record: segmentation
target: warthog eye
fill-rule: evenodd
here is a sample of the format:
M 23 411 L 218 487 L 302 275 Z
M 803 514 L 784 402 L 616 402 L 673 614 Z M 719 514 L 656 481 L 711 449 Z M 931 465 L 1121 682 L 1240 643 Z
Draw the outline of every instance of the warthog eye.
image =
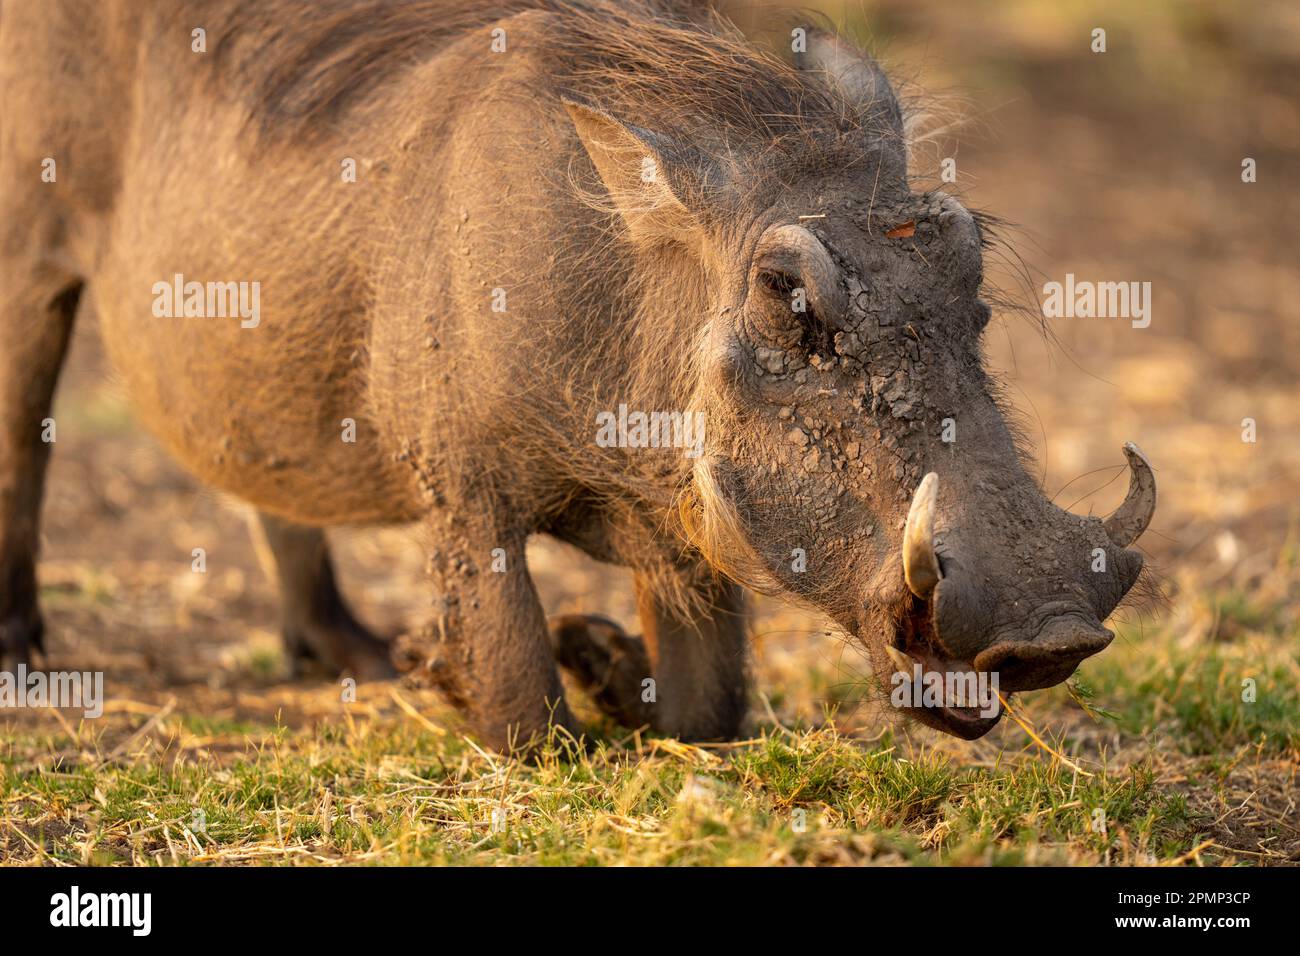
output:
M 774 337 L 785 342 L 786 347 L 794 346 L 807 350 L 825 351 L 828 343 L 825 330 L 814 311 L 801 278 L 795 274 L 779 269 L 760 269 L 757 274 L 757 280 L 764 290 L 775 300 L 773 304 L 777 312 L 777 329 L 782 330 Z
M 799 277 L 777 270 L 765 269 L 759 272 L 758 277 L 763 286 L 771 295 L 790 301 L 796 289 L 800 287 Z

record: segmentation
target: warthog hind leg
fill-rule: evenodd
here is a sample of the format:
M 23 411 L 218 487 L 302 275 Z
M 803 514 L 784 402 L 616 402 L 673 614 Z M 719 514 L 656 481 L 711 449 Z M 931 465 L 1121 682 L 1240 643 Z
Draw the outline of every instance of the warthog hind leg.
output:
M 382 679 L 394 676 L 387 643 L 375 636 L 355 618 L 338 589 L 325 535 L 322 529 L 293 524 L 259 512 L 258 523 L 273 561 L 266 570 L 279 582 L 282 636 L 295 677 L 307 663 L 323 668 L 333 676 L 346 675 L 361 679 Z

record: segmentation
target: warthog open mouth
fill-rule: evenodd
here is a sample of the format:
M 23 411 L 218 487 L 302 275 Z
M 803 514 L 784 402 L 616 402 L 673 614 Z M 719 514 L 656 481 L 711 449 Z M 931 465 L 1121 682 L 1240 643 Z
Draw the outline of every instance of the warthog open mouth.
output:
M 914 494 L 904 531 L 903 566 L 911 604 L 885 641 L 885 650 L 894 667 L 891 682 L 929 685 L 943 689 L 907 711 L 925 725 L 968 740 L 983 736 L 997 724 L 1005 711 L 1002 702 L 1016 692 L 1051 687 L 1069 678 L 1084 659 L 1103 650 L 1113 640 L 1113 633 L 1099 624 L 1112 608 L 1095 608 L 1078 601 L 1050 601 L 1025 613 L 1034 623 L 1010 639 L 991 632 L 980 649 L 967 659 L 947 651 L 939 623 L 978 605 L 959 590 L 970 583 L 950 579 L 945 573 L 941 543 L 936 542 L 934 527 L 939 491 L 939 478 L 933 471 L 925 476 Z M 1156 493 L 1154 476 L 1146 457 L 1130 442 L 1124 448 L 1130 468 L 1130 487 L 1124 503 L 1102 524 L 1113 546 L 1127 549 L 1147 527 L 1154 513 Z M 967 686 L 979 688 L 977 700 L 953 692 L 954 677 L 963 678 Z M 947 602 L 947 614 L 940 610 L 941 602 Z
M 964 673 L 980 674 L 974 663 L 954 660 L 936 650 L 937 641 L 929 603 L 914 599 L 912 610 L 907 614 L 892 641 L 884 647 L 896 670 L 891 680 L 906 682 L 904 689 L 910 692 L 911 684 L 919 680 L 923 683 L 933 680 L 946 689 L 948 675 Z M 962 702 L 946 691 L 941 703 L 924 703 L 908 710 L 911 715 L 928 726 L 965 739 L 975 739 L 984 735 L 1000 721 L 1003 711 L 1000 701 L 994 696 L 991 701 Z M 989 687 L 990 674 L 983 675 L 983 686 Z

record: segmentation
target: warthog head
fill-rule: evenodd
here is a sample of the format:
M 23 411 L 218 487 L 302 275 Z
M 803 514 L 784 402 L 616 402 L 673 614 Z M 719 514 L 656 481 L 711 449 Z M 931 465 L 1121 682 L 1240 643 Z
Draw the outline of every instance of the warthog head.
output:
M 996 672 L 1002 694 L 1057 685 L 1113 638 L 1101 624 L 1135 583 L 1144 562 L 1130 547 L 1152 518 L 1156 495 L 1151 468 L 1134 445 L 1125 446 L 1132 479 L 1126 501 L 1107 520 L 1068 513 L 1047 500 L 1028 475 L 981 359 L 980 340 L 991 310 L 981 298 L 983 234 L 980 221 L 949 195 L 909 191 L 902 112 L 884 75 L 869 57 L 815 31 L 792 74 L 808 85 L 801 103 L 815 100 L 814 83 L 836 88 L 859 112 L 821 141 L 812 136 L 756 150 L 685 147 L 673 136 L 616 122 L 598 111 L 569 106 L 585 146 L 612 193 L 620 177 L 618 162 L 648 153 L 659 176 L 660 198 L 620 204 L 637 242 L 656 249 L 672 263 L 685 252 L 701 265 L 708 316 L 697 322 L 695 407 L 707 411 L 706 453 L 694 462 L 682 510 L 688 533 L 711 562 L 754 588 L 790 594 L 824 611 L 868 647 L 879 672 Z M 912 712 L 925 723 L 966 739 L 984 735 L 1000 718 L 948 700 Z

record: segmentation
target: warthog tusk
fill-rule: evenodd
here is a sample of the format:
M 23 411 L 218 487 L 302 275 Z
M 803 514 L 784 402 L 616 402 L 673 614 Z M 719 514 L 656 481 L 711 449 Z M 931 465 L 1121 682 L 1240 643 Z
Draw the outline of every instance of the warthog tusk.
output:
M 903 559 L 906 581 L 910 591 L 919 598 L 928 599 L 941 577 L 940 568 L 934 546 L 934 523 L 938 491 L 938 475 L 932 471 L 924 477 L 914 494 L 906 522 L 903 546 Z
M 897 671 L 909 674 L 912 673 L 914 661 L 911 657 L 899 649 L 889 644 L 885 644 L 884 648 L 886 652 Z
M 1133 442 L 1127 442 L 1123 448 L 1130 468 L 1130 483 L 1125 501 L 1104 521 L 1105 531 L 1113 543 L 1120 547 L 1128 547 L 1145 531 L 1153 516 L 1156 504 L 1156 486 L 1154 474 L 1148 460 Z

